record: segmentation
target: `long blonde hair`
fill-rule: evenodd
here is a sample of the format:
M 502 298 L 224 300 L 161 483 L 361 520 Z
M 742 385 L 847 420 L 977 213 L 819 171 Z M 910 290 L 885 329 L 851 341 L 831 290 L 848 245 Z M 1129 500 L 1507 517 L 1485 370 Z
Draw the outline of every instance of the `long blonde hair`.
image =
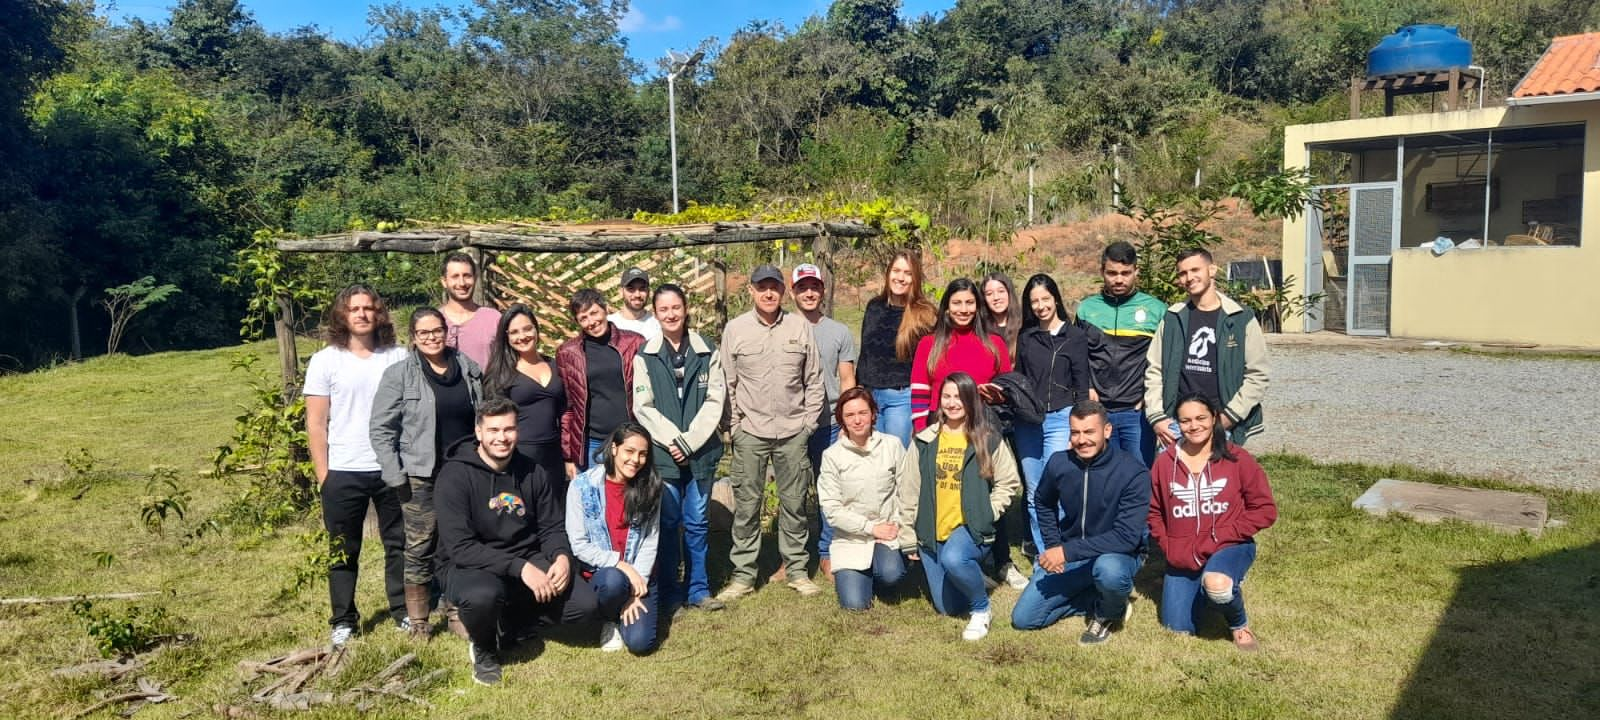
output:
M 912 278 L 903 314 L 895 338 L 896 357 L 903 362 L 913 358 L 918 343 L 933 327 L 937 318 L 937 308 L 923 293 L 923 271 L 918 254 L 908 249 L 902 249 L 895 252 L 886 266 L 883 287 L 879 298 L 889 305 L 893 301 L 889 288 L 889 276 L 895 262 L 904 258 L 911 270 Z

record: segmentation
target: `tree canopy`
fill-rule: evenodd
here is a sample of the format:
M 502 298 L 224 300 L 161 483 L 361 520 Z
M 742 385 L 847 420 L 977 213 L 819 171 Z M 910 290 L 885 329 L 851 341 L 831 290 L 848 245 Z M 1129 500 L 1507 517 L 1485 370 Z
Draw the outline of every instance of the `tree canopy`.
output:
M 106 289 L 152 275 L 183 290 L 131 322 L 127 350 L 200 346 L 232 339 L 246 299 L 218 279 L 258 229 L 313 235 L 406 220 L 625 216 L 670 205 L 665 67 L 631 61 L 617 23 L 628 8 L 624 0 L 463 0 L 448 7 L 373 6 L 369 39 L 356 45 L 309 29 L 269 33 L 241 0 L 178 0 L 165 21 L 110 23 L 90 0 L 0 0 L 0 192 L 0 268 L 9 278 L 0 294 L 0 368 L 31 367 L 72 353 L 72 337 L 105 338 L 105 319 L 90 310 Z M 776 198 L 831 196 L 847 201 L 889 196 L 914 204 L 957 233 L 1002 237 L 1024 218 L 1026 170 L 1036 169 L 1043 219 L 1074 217 L 1108 208 L 1110 149 L 1117 147 L 1131 189 L 1156 194 L 1235 167 L 1275 168 L 1283 124 L 1339 117 L 1346 79 L 1360 71 L 1367 49 L 1400 24 L 1423 21 L 1457 24 L 1490 72 L 1491 94 L 1505 94 L 1554 35 L 1580 31 L 1600 17 L 1596 0 L 961 0 L 939 16 L 905 17 L 897 0 L 838 0 L 797 27 L 754 21 L 721 44 L 703 43 L 708 59 L 676 83 L 682 196 L 703 203 L 747 203 Z M 371 257 L 340 259 L 314 268 L 331 283 L 358 277 L 420 302 L 432 268 L 401 269 Z

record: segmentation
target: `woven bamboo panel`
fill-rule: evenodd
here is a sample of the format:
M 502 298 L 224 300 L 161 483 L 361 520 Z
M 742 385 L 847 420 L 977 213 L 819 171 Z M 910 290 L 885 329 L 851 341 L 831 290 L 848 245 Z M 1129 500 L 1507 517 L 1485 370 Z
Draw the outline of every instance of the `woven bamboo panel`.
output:
M 502 309 L 516 303 L 526 303 L 538 317 L 543 334 L 541 350 L 552 354 L 560 342 L 578 333 L 567 306 L 571 297 L 579 289 L 590 287 L 599 290 L 612 310 L 621 302 L 619 283 L 622 272 L 635 265 L 649 273 L 652 287 L 669 282 L 682 285 L 688 294 L 691 326 L 700 331 L 715 321 L 714 312 L 717 290 L 713 266 L 704 259 L 704 252 L 687 249 L 665 249 L 652 251 L 613 253 L 498 253 L 485 263 L 494 305 Z

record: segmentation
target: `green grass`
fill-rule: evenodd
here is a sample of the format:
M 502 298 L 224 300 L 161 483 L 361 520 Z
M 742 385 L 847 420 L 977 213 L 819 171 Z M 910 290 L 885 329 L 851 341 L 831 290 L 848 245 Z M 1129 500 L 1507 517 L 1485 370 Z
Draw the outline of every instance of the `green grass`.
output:
M 1554 516 L 1566 522 L 1538 538 L 1506 536 L 1471 527 L 1372 519 L 1349 507 L 1355 496 L 1380 476 L 1497 488 L 1496 484 L 1399 468 L 1317 464 L 1301 458 L 1269 455 L 1264 461 L 1283 509 L 1279 524 L 1262 535 L 1260 558 L 1246 585 L 1252 622 L 1265 648 L 1257 657 L 1238 654 L 1213 625 L 1200 640 L 1175 637 L 1159 629 L 1150 595 L 1160 586 L 1154 567 L 1141 574 L 1135 619 L 1106 646 L 1085 650 L 1074 643 L 1083 623 L 1073 618 L 1043 632 L 1019 633 L 1005 623 L 1017 592 L 996 591 L 996 629 L 983 643 L 960 641 L 961 620 L 935 617 L 925 599 L 912 596 L 859 615 L 839 612 L 830 593 L 804 601 L 783 587 L 769 587 L 725 613 L 692 615 L 674 625 L 660 652 L 646 659 L 598 652 L 591 640 L 551 639 L 536 656 L 520 655 L 500 688 L 472 686 L 461 641 L 446 637 L 416 648 L 382 625 L 355 644 L 354 666 L 325 688 L 346 687 L 408 650 L 419 650 L 422 668 L 447 668 L 446 680 L 422 693 L 443 717 L 522 718 L 533 716 L 672 717 L 796 716 L 1165 718 L 1588 717 L 1600 716 L 1600 673 L 1593 658 L 1600 630 L 1600 496 L 1547 490 Z M 294 540 L 312 521 L 266 538 L 216 533 L 186 544 L 181 532 L 241 491 L 240 483 L 203 477 L 212 448 L 227 438 L 245 376 L 227 369 L 229 350 L 100 359 L 0 382 L 0 588 L 3 597 L 143 590 L 168 591 L 136 604 L 165 606 L 196 639 L 155 653 L 148 673 L 181 700 L 140 710 L 140 718 L 212 717 L 214 703 L 249 704 L 234 666 L 325 641 L 326 596 L 321 584 L 289 598 L 278 597 L 302 553 Z M 0 606 L 0 718 L 70 716 L 109 688 L 98 680 L 54 681 L 50 669 L 95 659 L 94 643 L 65 605 Z M 189 519 L 156 536 L 143 531 L 137 515 L 145 475 L 153 464 L 173 465 L 196 498 Z M 378 547 L 367 544 L 359 603 L 370 617 L 381 603 Z M 98 479 L 82 495 L 62 459 L 80 446 L 99 459 Z M 369 716 L 420 717 L 416 708 L 385 703 Z M 294 714 L 310 718 L 357 717 L 352 708 Z M 98 550 L 116 555 L 109 569 L 95 565 Z
M 1481 345 L 1456 345 L 1449 348 L 1451 352 L 1462 354 L 1497 358 L 1544 360 L 1560 360 L 1600 362 L 1600 351 L 1575 349 L 1571 350 L 1543 350 L 1535 347 L 1525 348 L 1512 348 Z

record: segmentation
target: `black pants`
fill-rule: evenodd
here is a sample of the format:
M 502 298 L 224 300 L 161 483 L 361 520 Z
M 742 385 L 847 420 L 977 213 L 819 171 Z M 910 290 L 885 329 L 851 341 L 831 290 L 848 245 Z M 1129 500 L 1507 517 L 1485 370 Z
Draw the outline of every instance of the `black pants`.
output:
M 484 570 L 455 567 L 449 567 L 446 593 L 458 609 L 459 617 L 473 643 L 486 648 L 498 648 L 502 629 L 507 636 L 540 620 L 552 623 L 577 624 L 592 622 L 598 616 L 598 600 L 589 583 L 581 577 L 573 563 L 570 585 L 564 593 L 548 602 L 540 603 L 519 577 L 506 577 Z M 532 561 L 540 570 L 548 570 L 548 564 L 543 558 Z
M 396 493 L 383 483 L 380 472 L 355 472 L 330 470 L 320 490 L 325 528 L 344 558 L 331 565 L 329 572 L 329 590 L 332 614 L 329 625 L 357 627 L 361 617 L 355 606 L 355 595 L 368 501 L 376 506 L 385 559 L 384 580 L 391 618 L 398 621 L 406 617 L 403 579 L 405 538 L 402 505 Z

